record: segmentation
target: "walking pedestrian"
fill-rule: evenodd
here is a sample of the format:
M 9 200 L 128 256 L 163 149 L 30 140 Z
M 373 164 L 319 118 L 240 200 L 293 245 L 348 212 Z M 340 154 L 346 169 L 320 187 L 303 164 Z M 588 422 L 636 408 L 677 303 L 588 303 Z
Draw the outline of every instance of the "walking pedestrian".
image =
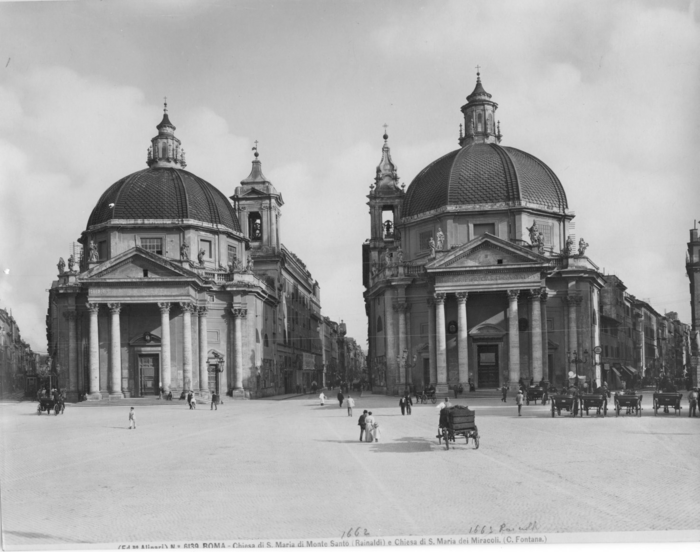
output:
M 521 410 L 523 402 L 523 393 L 522 389 L 519 389 L 517 394 L 516 397 L 516 402 L 518 409 L 518 416 L 521 416 Z
M 353 415 L 354 400 L 349 394 L 346 399 L 348 414 L 348 416 L 352 417 Z
M 501 401 L 505 403 L 506 402 L 508 387 L 507 383 L 504 383 L 504 384 L 501 389 L 502 397 Z
M 323 392 L 321 392 L 319 396 L 320 404 L 322 406 L 324 406 L 327 399 L 327 398 Z
M 402 416 L 403 415 L 405 415 L 405 408 L 406 404 L 405 400 L 405 396 L 402 396 L 400 399 L 399 404 Z
M 190 401 L 190 409 L 196 409 L 196 405 L 197 403 L 196 398 L 193 394 Z
M 339 407 L 342 407 L 344 400 L 344 396 L 341 388 L 337 395 L 337 399 L 339 402 Z
M 131 407 L 129 413 L 129 422 L 130 426 L 129 429 L 135 429 L 136 427 L 135 416 L 135 412 L 134 407 Z
M 412 411 L 411 406 L 412 408 L 412 400 L 410 396 L 410 394 L 407 394 L 405 398 L 405 406 L 407 415 L 411 415 Z
M 212 393 L 211 398 L 211 405 L 210 409 L 218 410 L 219 395 L 216 393 Z
M 358 420 L 358 424 L 360 427 L 360 439 L 359 437 L 360 442 L 362 442 L 366 432 L 366 419 L 368 411 L 364 410 Z
M 371 411 L 370 411 L 365 418 L 366 430 L 365 437 L 367 442 L 373 442 L 373 428 L 375 421 Z
M 698 400 L 698 392 L 696 389 L 692 389 L 688 394 L 689 408 L 689 417 L 695 417 L 697 408 Z
M 187 402 L 190 408 L 191 410 L 192 408 L 191 402 L 192 402 L 193 395 L 192 391 L 188 391 L 186 397 Z

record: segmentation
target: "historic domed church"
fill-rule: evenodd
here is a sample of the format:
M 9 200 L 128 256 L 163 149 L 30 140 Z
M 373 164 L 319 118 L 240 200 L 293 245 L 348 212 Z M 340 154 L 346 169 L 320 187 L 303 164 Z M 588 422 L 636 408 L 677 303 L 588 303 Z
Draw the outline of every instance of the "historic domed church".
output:
M 47 327 L 49 350 L 69 400 L 82 395 L 89 399 L 154 396 L 162 392 L 192 391 L 203 398 L 215 392 L 241 398 L 289 392 L 308 379 L 323 380 L 320 335 L 320 288 L 301 260 L 280 243 L 280 220 L 283 197 L 263 175 L 256 145 L 252 170 L 229 199 L 216 187 L 186 170 L 186 155 L 166 108 L 147 153 L 147 168 L 126 176 L 109 187 L 100 197 L 79 240 L 84 249 L 80 259 L 59 260 L 59 274 L 50 291 Z
M 413 385 L 420 389 L 433 383 L 440 393 L 460 383 L 466 389 L 470 381 L 478 388 L 497 388 L 506 383 L 515 388 L 520 380 L 563 384 L 570 370 L 600 381 L 599 358 L 594 352 L 599 344 L 598 294 L 604 283 L 598 268 L 585 254 L 587 245 L 583 239 L 576 243 L 567 197 L 560 180 L 542 160 L 513 147 L 501 145 L 502 137 L 496 115 L 498 105 L 484 88 L 478 72 L 476 86 L 461 109 L 465 126 L 460 125 L 459 148 L 426 165 L 406 190 L 400 185 L 385 133 L 382 157 L 368 195 L 371 220 L 371 236 L 363 246 L 363 278 L 369 337 L 368 363 L 374 388 L 393 394 Z M 583 351 L 590 352 L 590 363 L 582 364 Z

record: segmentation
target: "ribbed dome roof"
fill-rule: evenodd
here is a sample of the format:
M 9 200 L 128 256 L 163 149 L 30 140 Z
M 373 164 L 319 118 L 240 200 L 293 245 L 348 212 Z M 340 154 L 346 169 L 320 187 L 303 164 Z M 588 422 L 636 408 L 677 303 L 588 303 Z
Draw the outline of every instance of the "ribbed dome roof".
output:
M 565 191 L 556 175 L 540 160 L 520 150 L 510 147 L 503 147 L 494 143 L 471 143 L 434 161 L 419 173 L 408 188 L 402 216 L 413 216 L 449 205 L 466 205 L 500 203 L 515 205 L 524 203 L 533 204 L 561 212 L 568 208 Z
M 183 169 L 164 168 L 151 168 L 136 172 L 121 179 L 106 190 L 91 213 L 88 223 L 88 228 L 114 219 L 191 219 L 207 223 L 222 225 L 240 233 L 240 224 L 230 203 L 223 193 L 206 181 Z M 109 207 L 113 202 L 114 208 Z

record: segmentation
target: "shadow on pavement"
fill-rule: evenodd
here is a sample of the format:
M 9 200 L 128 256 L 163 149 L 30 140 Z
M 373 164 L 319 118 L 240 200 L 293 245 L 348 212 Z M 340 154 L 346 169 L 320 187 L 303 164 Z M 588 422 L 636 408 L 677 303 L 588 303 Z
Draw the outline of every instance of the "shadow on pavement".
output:
M 392 441 L 382 441 L 369 443 L 373 445 L 372 452 L 383 453 L 406 453 L 429 452 L 433 449 L 433 441 L 421 438 L 402 438 Z
M 29 539 L 43 539 L 55 542 L 80 543 L 86 543 L 90 541 L 88 541 L 67 539 L 60 537 L 40 533 L 30 532 L 10 531 L 5 529 L 3 533 Z

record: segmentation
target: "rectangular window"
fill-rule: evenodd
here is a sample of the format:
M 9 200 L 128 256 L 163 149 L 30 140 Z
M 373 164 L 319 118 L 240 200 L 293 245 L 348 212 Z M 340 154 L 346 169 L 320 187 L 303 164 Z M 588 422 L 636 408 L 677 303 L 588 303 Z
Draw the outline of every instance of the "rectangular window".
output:
M 237 257 L 236 247 L 231 245 L 228 245 L 228 264 L 234 264 Z
M 420 329 L 420 335 L 423 336 L 428 336 L 428 324 L 421 324 Z
M 430 231 L 421 232 L 419 235 L 419 246 L 421 251 L 429 250 L 429 243 L 430 239 L 433 235 L 433 232 L 429 230 Z
M 140 239 L 142 248 L 152 253 L 159 255 L 163 255 L 162 238 L 145 238 L 143 237 Z
M 100 260 L 104 260 L 107 259 L 107 244 L 106 240 L 103 240 L 98 242 L 98 255 Z
M 495 223 L 483 223 L 481 224 L 474 224 L 474 238 L 481 236 L 487 233 L 496 236 L 495 229 Z
M 554 326 L 553 319 L 547 319 L 547 328 L 548 332 L 552 332 L 554 330 Z
M 212 242 L 211 240 L 200 240 L 200 249 L 205 251 L 204 252 L 205 258 L 210 259 L 214 258 L 213 257 L 213 253 Z
M 552 225 L 544 221 L 537 220 L 537 225 L 543 236 L 545 246 L 552 246 Z

